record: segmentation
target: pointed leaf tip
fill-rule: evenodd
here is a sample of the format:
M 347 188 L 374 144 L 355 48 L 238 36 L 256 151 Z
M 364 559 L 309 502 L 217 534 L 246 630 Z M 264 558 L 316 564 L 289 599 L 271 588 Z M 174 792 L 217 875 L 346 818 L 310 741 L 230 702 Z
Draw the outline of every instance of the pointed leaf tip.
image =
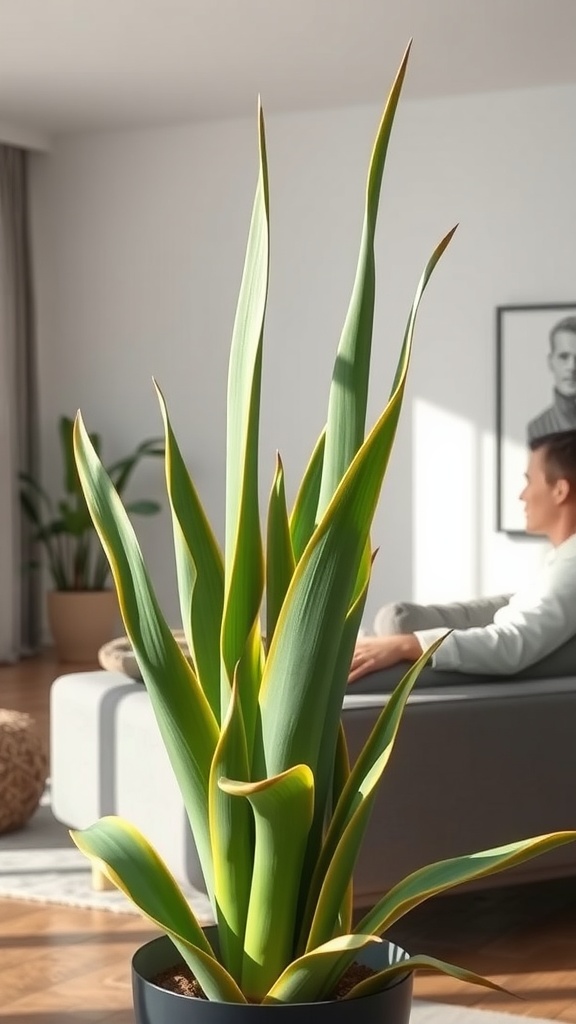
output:
M 413 43 L 413 37 L 410 38 L 405 48 L 399 67 L 398 75 L 402 75 L 405 73 L 407 64 L 409 59 Z
M 411 37 L 407 44 L 397 71 L 393 88 L 398 82 L 402 82 L 404 78 L 413 43 L 413 37 Z

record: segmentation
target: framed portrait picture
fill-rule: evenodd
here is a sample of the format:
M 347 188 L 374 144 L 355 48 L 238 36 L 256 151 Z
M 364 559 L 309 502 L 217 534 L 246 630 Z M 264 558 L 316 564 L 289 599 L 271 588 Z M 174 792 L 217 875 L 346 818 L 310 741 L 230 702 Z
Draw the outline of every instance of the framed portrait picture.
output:
M 497 308 L 497 530 L 513 534 L 525 534 L 523 508 L 518 496 L 524 485 L 528 442 L 540 436 L 576 428 L 576 302 L 570 303 L 501 306 Z

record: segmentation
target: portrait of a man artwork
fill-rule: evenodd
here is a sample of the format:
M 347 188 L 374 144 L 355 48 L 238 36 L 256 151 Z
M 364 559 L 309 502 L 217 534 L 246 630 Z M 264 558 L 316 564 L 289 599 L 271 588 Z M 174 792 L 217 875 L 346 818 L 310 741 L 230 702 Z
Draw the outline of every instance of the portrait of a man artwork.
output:
M 500 306 L 497 310 L 497 399 L 497 529 L 510 533 L 524 533 L 524 524 L 521 505 L 518 496 L 523 486 L 527 446 L 540 438 L 569 430 L 576 430 L 576 303 L 566 303 Z

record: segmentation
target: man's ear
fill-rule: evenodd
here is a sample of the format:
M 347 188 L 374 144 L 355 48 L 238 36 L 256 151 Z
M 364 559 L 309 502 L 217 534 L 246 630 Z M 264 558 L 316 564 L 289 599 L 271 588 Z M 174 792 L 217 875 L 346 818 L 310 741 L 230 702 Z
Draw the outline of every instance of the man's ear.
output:
M 569 481 L 564 478 L 560 478 L 554 483 L 553 494 L 554 500 L 556 505 L 564 504 L 568 498 L 571 490 Z

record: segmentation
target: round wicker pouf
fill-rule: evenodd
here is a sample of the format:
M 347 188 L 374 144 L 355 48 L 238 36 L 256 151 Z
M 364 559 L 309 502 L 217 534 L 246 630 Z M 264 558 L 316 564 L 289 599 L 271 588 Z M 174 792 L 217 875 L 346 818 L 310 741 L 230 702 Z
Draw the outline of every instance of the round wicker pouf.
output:
M 26 823 L 38 805 L 44 789 L 48 767 L 48 759 L 41 740 L 35 731 L 35 723 L 29 714 L 0 708 L 0 834 L 20 828 Z

